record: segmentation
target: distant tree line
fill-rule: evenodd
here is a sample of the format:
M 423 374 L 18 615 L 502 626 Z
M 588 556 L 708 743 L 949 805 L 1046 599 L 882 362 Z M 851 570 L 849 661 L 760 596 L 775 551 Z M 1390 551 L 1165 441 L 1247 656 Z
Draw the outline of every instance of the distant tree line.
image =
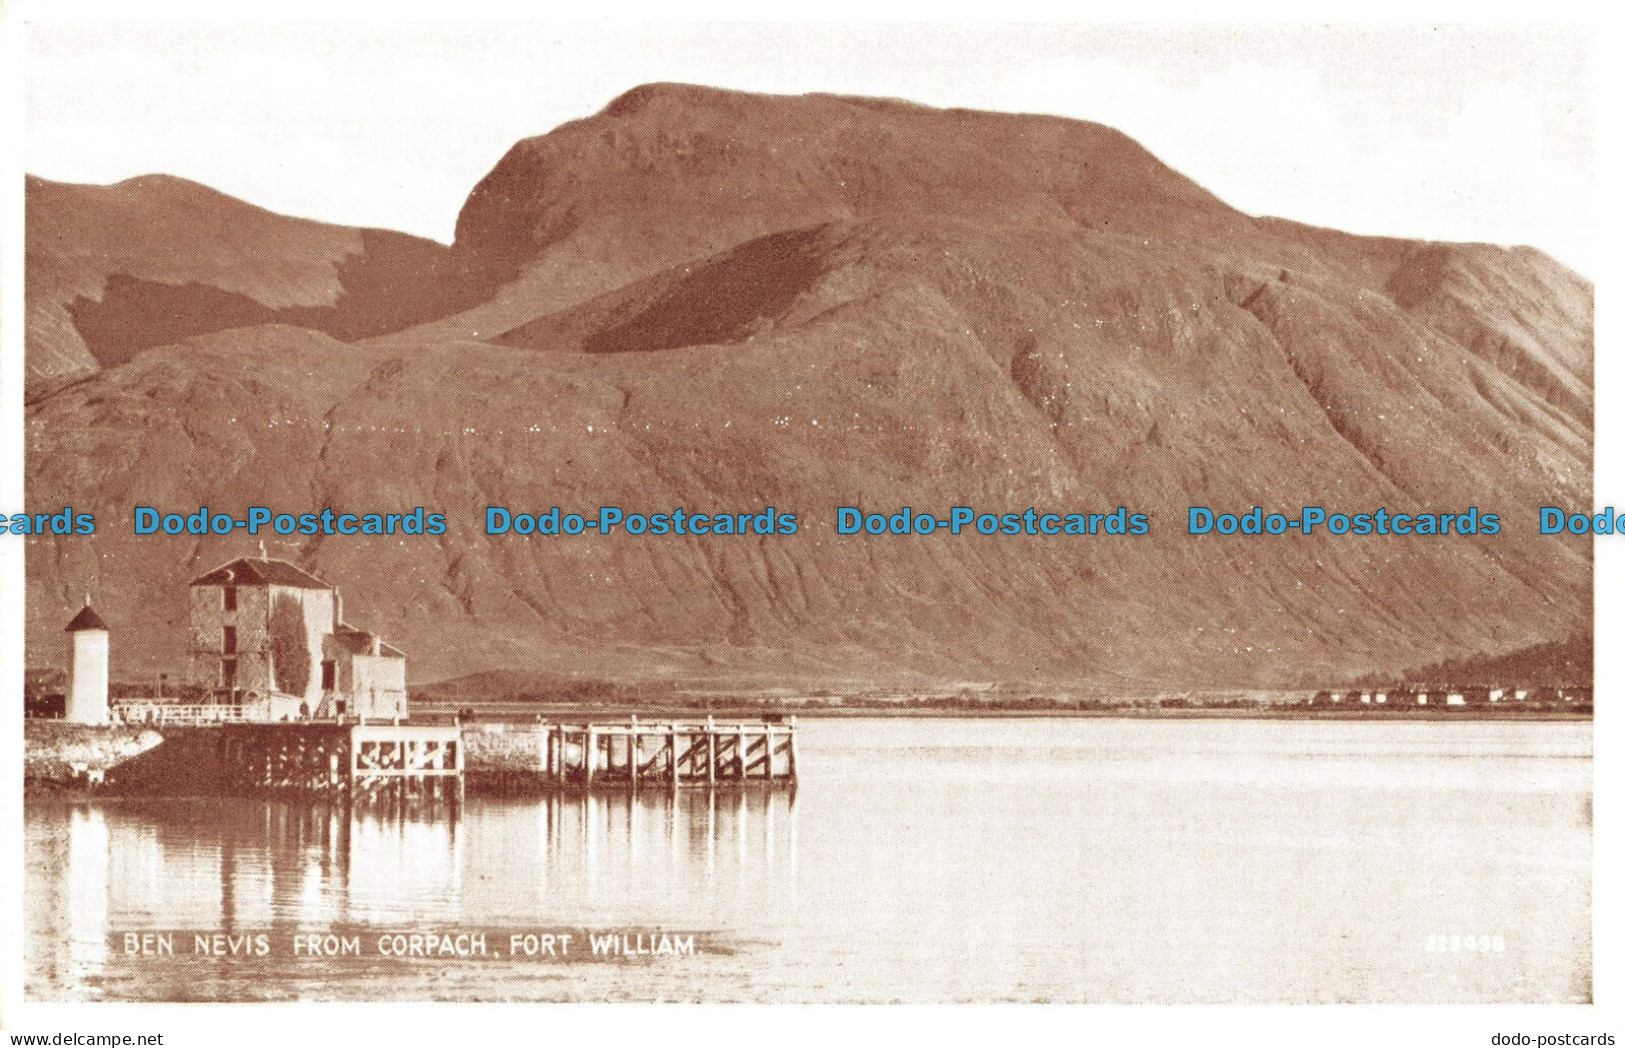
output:
M 1481 685 L 1505 688 L 1588 687 L 1593 683 L 1594 648 L 1592 636 L 1581 635 L 1560 641 L 1546 642 L 1498 656 L 1479 653 L 1465 658 L 1449 659 L 1404 673 L 1404 682 L 1415 685 Z M 1362 679 L 1359 684 L 1379 685 L 1382 681 Z

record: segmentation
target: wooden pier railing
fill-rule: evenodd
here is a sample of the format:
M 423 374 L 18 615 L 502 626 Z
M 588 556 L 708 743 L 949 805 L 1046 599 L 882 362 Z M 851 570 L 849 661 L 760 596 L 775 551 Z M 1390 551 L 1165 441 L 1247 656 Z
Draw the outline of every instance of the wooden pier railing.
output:
M 797 730 L 793 716 L 787 723 L 694 721 L 587 723 L 461 725 L 457 724 L 340 723 L 335 721 L 245 722 L 232 710 L 201 717 L 198 707 L 182 709 L 182 717 L 158 723 L 192 730 L 174 732 L 158 750 L 175 756 L 166 778 L 210 783 L 227 792 L 269 790 L 345 791 L 397 784 L 407 790 L 457 791 L 459 800 L 467 775 L 482 789 L 635 790 L 657 786 L 794 785 L 798 769 Z
M 232 791 L 282 790 L 335 791 L 393 782 L 420 785 L 441 782 L 460 786 L 464 770 L 462 734 L 457 726 L 367 725 L 342 725 L 330 722 L 276 722 L 205 725 L 206 730 L 186 743 L 197 767 L 176 770 L 176 775 L 203 774 L 202 764 L 213 762 L 216 769 L 204 775 Z
M 252 723 L 253 719 L 246 714 L 241 704 L 187 704 L 159 701 L 126 701 L 113 704 L 110 711 L 112 720 L 116 723 L 131 725 L 170 726 L 198 726 L 220 724 Z
M 356 782 L 372 779 L 448 777 L 462 777 L 464 770 L 464 757 L 460 731 L 457 727 L 363 724 L 350 728 L 350 780 Z
M 623 784 L 633 788 L 662 783 L 674 788 L 683 784 L 708 785 L 754 781 L 791 783 L 796 779 L 798 758 L 794 716 L 788 724 L 729 722 L 641 722 L 635 717 L 626 723 L 544 724 L 538 727 L 539 764 L 546 778 L 560 784 L 596 785 Z

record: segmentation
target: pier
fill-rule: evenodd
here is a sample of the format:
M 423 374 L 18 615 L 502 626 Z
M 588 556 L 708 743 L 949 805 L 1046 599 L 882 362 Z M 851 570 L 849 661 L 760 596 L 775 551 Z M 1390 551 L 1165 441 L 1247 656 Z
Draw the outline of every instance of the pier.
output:
M 191 729 L 194 735 L 214 737 L 213 749 L 222 781 L 239 790 L 339 790 L 391 781 L 435 782 L 439 780 L 460 781 L 464 769 L 461 730 L 455 726 L 353 725 L 313 722 L 277 724 L 225 724 Z
M 346 794 L 394 785 L 411 793 L 461 793 L 464 765 L 462 731 L 455 725 L 342 724 L 332 721 L 266 723 L 200 723 L 163 727 L 160 742 L 106 768 L 104 784 L 121 792 L 159 796 L 251 795 L 270 792 Z
M 342 794 L 399 789 L 415 795 L 463 794 L 464 787 L 496 794 L 607 793 L 687 787 L 733 788 L 741 786 L 795 788 L 799 761 L 796 721 L 697 720 L 643 721 L 633 717 L 625 721 L 566 723 L 344 723 L 328 720 L 259 723 L 189 718 L 181 723 L 160 721 L 163 741 L 109 769 L 105 786 L 155 795 L 247 794 L 286 791 Z
M 464 751 L 459 727 L 400 725 L 358 725 L 350 729 L 350 760 L 349 777 L 352 782 L 370 779 L 462 777 L 464 770 Z
M 709 716 L 704 722 L 644 722 L 634 717 L 625 722 L 570 724 L 539 724 L 524 731 L 535 739 L 535 768 L 548 783 L 591 789 L 702 786 L 753 782 L 791 784 L 796 780 L 798 760 L 795 717 L 785 724 L 766 722 L 718 722 Z
M 319 789 L 370 788 L 388 782 L 461 783 L 466 772 L 521 775 L 543 787 L 614 791 L 664 787 L 795 783 L 798 761 L 795 723 L 692 721 L 647 722 L 634 717 L 624 722 L 461 725 L 292 723 L 280 724 L 222 724 L 196 730 L 219 733 L 218 753 L 228 780 L 241 789 Z

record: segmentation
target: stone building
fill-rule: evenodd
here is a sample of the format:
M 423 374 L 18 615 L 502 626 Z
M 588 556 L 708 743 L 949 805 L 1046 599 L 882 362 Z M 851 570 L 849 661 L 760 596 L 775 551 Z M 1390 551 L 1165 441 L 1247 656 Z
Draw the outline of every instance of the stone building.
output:
M 341 596 L 331 585 L 288 562 L 262 556 L 240 558 L 195 578 L 189 586 L 190 614 L 189 678 L 223 702 L 242 704 L 245 717 L 274 720 L 336 716 L 403 719 L 408 715 L 404 654 L 374 634 L 344 623 Z

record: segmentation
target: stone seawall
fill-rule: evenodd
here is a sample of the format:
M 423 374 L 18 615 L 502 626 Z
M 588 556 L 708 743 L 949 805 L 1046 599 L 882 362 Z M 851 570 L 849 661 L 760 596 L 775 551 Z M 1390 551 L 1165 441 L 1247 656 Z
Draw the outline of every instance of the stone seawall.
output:
M 546 735 L 535 726 L 522 724 L 463 724 L 462 733 L 465 757 L 465 769 L 478 769 L 484 771 L 542 771 L 544 766 L 544 750 Z
M 535 726 L 526 724 L 483 723 L 463 725 L 464 767 L 465 785 L 471 793 L 507 795 L 539 793 L 555 788 L 545 775 L 544 750 L 547 736 Z
M 71 724 L 62 721 L 29 719 L 24 723 L 24 789 L 78 788 L 87 785 L 87 777 L 99 777 L 112 768 L 156 747 L 164 741 L 163 735 L 152 729 L 133 726 L 106 726 Z

